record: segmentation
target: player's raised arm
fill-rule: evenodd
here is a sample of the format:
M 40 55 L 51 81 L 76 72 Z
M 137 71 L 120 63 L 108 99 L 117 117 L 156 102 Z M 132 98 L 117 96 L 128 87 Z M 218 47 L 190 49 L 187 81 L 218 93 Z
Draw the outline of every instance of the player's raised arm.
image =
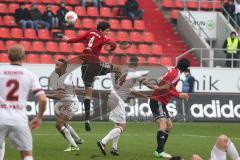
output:
M 78 35 L 77 37 L 71 37 L 63 36 L 63 40 L 67 42 L 68 43 L 75 43 L 80 42 L 86 39 L 86 38 L 88 34 L 89 33 L 86 33 L 82 35 Z

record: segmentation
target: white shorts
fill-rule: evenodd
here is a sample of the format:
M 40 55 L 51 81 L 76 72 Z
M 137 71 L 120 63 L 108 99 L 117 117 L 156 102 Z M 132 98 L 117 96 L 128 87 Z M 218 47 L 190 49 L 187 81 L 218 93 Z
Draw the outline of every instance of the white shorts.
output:
M 112 108 L 112 109 L 109 115 L 109 119 L 115 123 L 125 124 L 126 123 L 126 119 L 125 104 L 123 100 L 119 97 L 115 91 L 112 91 L 111 93 L 111 97 L 115 97 L 113 98 L 117 103 L 115 104 L 110 101 L 112 100 L 110 99 L 109 98 L 109 102 L 111 102 L 112 106 L 113 104 L 115 105 L 110 107 Z
M 29 126 L 16 126 L 4 125 L 0 125 L 0 149 L 3 149 L 4 146 L 3 145 L 6 137 L 9 137 L 12 143 L 17 150 L 22 151 L 32 151 L 32 137 L 31 132 Z
M 79 101 L 64 100 L 60 100 L 62 101 L 57 102 L 54 107 L 55 115 L 58 117 L 67 117 L 63 119 L 66 120 L 70 120 L 78 110 L 79 108 Z
M 226 156 L 226 152 L 223 151 L 219 149 L 215 146 L 214 146 L 211 152 L 211 156 L 210 160 L 226 160 L 227 159 Z

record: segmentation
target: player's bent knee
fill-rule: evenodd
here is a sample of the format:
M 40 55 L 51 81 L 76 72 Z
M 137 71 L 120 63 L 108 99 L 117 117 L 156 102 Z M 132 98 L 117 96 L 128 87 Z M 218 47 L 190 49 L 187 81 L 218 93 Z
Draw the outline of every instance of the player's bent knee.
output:
M 31 156 L 27 156 L 22 159 L 24 160 L 33 160 L 33 157 Z

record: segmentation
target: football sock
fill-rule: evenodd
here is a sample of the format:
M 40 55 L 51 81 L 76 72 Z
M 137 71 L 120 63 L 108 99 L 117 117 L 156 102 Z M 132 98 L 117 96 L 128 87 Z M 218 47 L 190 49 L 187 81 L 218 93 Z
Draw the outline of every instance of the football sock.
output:
M 114 138 L 119 136 L 121 133 L 122 129 L 119 127 L 117 127 L 113 129 L 100 141 L 104 144 L 107 144 L 108 141 Z
M 229 142 L 227 146 L 227 152 L 231 158 L 233 160 L 240 160 L 240 158 L 237 150 L 236 149 L 235 145 L 230 141 Z
M 24 160 L 33 160 L 33 157 L 31 156 L 27 156 L 22 159 Z
M 164 145 L 166 144 L 169 134 L 168 130 L 167 132 L 166 130 L 165 134 L 166 132 Z
M 80 140 L 80 138 L 76 132 L 72 127 L 72 126 L 67 123 L 66 122 L 66 127 L 67 127 L 71 135 L 74 139 L 75 140 Z
M 90 104 L 91 100 L 90 99 L 86 99 L 84 100 L 85 114 L 85 120 L 90 120 Z
M 66 125 L 62 126 L 60 130 L 61 132 L 67 140 L 69 143 L 70 144 L 75 147 L 77 147 L 77 145 L 74 140 L 70 133 L 70 132 L 66 126 L 64 126 Z
M 118 141 L 120 137 L 121 133 L 120 135 L 112 139 L 113 140 L 112 147 L 113 149 L 117 150 Z
M 167 133 L 165 131 L 159 130 L 157 133 L 157 141 L 158 145 L 156 151 L 158 151 L 158 153 L 160 153 L 164 151 L 165 139 Z
M 3 160 L 4 159 L 5 149 L 5 142 L 3 142 L 2 147 L 2 149 L 0 149 L 0 160 Z

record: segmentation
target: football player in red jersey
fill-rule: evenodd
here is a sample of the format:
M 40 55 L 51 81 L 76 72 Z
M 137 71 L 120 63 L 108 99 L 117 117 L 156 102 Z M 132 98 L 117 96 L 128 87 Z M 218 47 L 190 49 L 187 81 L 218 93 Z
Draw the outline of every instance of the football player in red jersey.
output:
M 80 56 L 80 58 L 84 61 L 82 62 L 83 64 L 81 69 L 82 71 L 82 77 L 85 87 L 85 98 L 84 102 L 85 110 L 85 130 L 87 131 L 91 131 L 90 122 L 90 104 L 92 96 L 92 85 L 96 76 L 101 75 L 106 75 L 106 74 L 111 72 L 114 68 L 112 64 L 108 64 L 104 63 L 99 60 L 99 55 L 101 50 L 103 46 L 107 45 L 108 49 L 113 51 L 116 47 L 116 43 L 113 42 L 105 37 L 110 34 L 110 25 L 109 23 L 105 21 L 100 21 L 102 22 L 99 22 L 96 29 L 92 29 L 87 32 L 83 35 L 79 35 L 78 37 L 70 38 L 69 38 L 65 36 L 62 38 L 68 42 L 66 43 L 76 43 L 84 41 L 85 45 L 85 48 Z
M 164 147 L 166 142 L 168 138 L 168 135 L 173 126 L 168 111 L 166 107 L 170 100 L 173 96 L 181 99 L 188 100 L 189 97 L 187 93 L 179 93 L 175 88 L 179 80 L 179 75 L 187 69 L 190 65 L 188 59 L 181 59 L 183 60 L 179 61 L 176 67 L 169 70 L 160 78 L 160 83 L 159 81 L 158 85 L 153 85 L 144 80 L 143 84 L 145 85 L 149 88 L 154 90 L 151 96 L 150 97 L 150 106 L 152 113 L 156 120 L 157 126 L 158 124 L 159 129 L 157 133 L 157 141 L 158 145 L 156 150 L 154 153 L 155 157 L 160 158 L 171 158 L 172 156 L 164 151 Z

